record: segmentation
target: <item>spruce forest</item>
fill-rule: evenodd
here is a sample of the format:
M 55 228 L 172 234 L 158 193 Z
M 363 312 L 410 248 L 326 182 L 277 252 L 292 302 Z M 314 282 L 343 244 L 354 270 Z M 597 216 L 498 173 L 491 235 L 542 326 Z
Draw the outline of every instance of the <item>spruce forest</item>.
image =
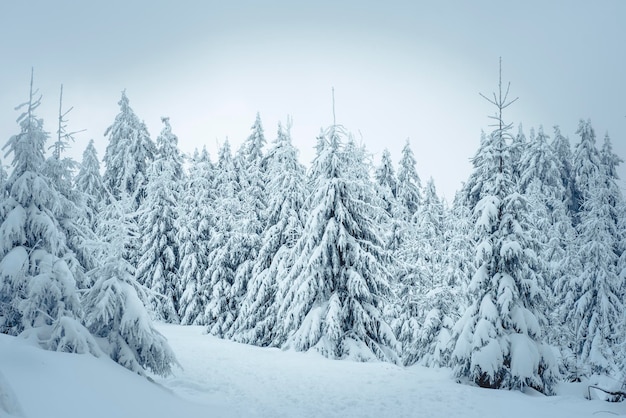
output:
M 0 167 L 0 332 L 33 340 L 47 350 L 106 355 L 135 373 L 168 375 L 177 360 L 166 339 L 154 328 L 153 321 L 205 327 L 207 333 L 246 344 L 303 351 L 314 350 L 329 358 L 451 368 L 458 381 L 483 387 L 520 390 L 527 387 L 552 395 L 556 383 L 597 375 L 623 380 L 625 370 L 626 208 L 615 170 L 623 160 L 613 152 L 610 136 L 598 139 L 590 120 L 581 120 L 572 142 L 556 127 L 524 130 L 507 119 L 507 107 L 515 102 L 501 82 L 494 95 L 485 97 L 493 106 L 492 122 L 471 159 L 474 170 L 450 203 L 439 197 L 433 179 L 423 182 L 408 139 L 399 157 L 385 151 L 377 162 L 341 125 L 333 121 L 317 138 L 316 155 L 308 169 L 301 163 L 291 139 L 289 118 L 270 132 L 257 114 L 244 145 L 234 151 L 226 140 L 215 157 L 203 149 L 188 157 L 179 152 L 175 121 L 162 117 L 162 131 L 153 139 L 124 91 L 119 101 L 119 112 L 104 134 L 108 145 L 101 161 L 92 139 L 79 163 L 65 155 L 74 138 L 68 109 L 61 99 L 57 126 L 47 125 L 37 116 L 41 98 L 31 80 L 30 93 L 19 108 L 16 132 L 3 146 L 3 163 Z

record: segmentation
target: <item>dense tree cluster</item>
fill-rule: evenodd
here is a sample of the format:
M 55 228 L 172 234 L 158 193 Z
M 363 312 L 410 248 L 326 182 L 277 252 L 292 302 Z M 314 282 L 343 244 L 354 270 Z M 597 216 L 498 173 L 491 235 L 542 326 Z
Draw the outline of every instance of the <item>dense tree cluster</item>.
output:
M 153 329 L 152 320 L 205 326 L 208 333 L 248 344 L 317 351 L 328 357 L 452 367 L 459 379 L 485 387 L 515 389 L 530 387 L 549 394 L 558 380 L 601 374 L 620 377 L 626 368 L 620 347 L 625 343 L 626 209 L 615 169 L 623 161 L 614 154 L 608 134 L 600 147 L 590 122 L 581 120 L 574 149 L 556 126 L 552 138 L 541 128 L 513 135 L 502 113 L 510 103 L 501 89 L 492 101 L 497 110 L 494 129 L 482 135 L 470 176 L 450 204 L 439 197 L 433 179 L 422 185 L 411 146 L 407 140 L 396 168 L 387 150 L 377 165 L 340 125 L 334 123 L 319 133 L 316 158 L 306 171 L 291 140 L 291 121 L 279 125 L 275 139 L 269 142 L 258 113 L 249 136 L 235 153 L 225 141 L 213 162 L 205 149 L 183 157 L 168 117 L 155 143 L 122 92 L 120 111 L 104 135 L 108 138 L 103 176 L 92 140 L 86 147 L 81 165 L 62 159 L 62 134 L 47 161 L 43 155 L 49 135 L 35 114 L 40 100 L 32 88 L 18 131 L 4 146 L 13 163 L 8 172 L 0 166 L 0 331 L 30 337 L 48 349 L 105 354 L 132 370 L 167 374 L 176 359 L 163 338 Z

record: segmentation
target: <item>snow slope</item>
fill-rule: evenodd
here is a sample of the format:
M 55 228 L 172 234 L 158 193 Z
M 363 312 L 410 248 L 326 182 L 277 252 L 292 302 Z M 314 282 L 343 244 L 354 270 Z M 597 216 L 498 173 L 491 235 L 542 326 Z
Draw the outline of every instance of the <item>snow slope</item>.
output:
M 119 366 L 107 358 L 95 358 L 89 355 L 80 355 L 45 351 L 30 345 L 23 340 L 0 334 L 0 370 L 13 393 L 23 412 L 23 416 L 31 418 L 80 418 L 169 417 L 195 417 L 206 416 L 206 409 L 182 400 L 163 388 Z M 6 416 L 6 412 L 0 409 L 0 417 Z M 1 392 L 5 393 L 5 388 L 0 387 Z
M 183 369 L 176 369 L 174 376 L 157 379 L 155 384 L 118 366 L 108 359 L 43 351 L 19 339 L 0 334 L 0 377 L 0 400 L 12 398 L 19 403 L 14 416 L 19 416 L 19 405 L 25 417 L 67 418 L 214 417 L 509 417 L 596 417 L 626 414 L 626 404 L 612 404 L 596 400 L 588 401 L 582 398 L 583 387 L 568 386 L 560 390 L 568 395 L 551 397 L 515 392 L 488 390 L 457 384 L 450 378 L 450 371 L 423 368 L 418 366 L 404 368 L 385 363 L 363 363 L 329 360 L 317 354 L 258 348 L 223 340 L 203 334 L 203 327 L 161 325 L 157 327 L 168 339 Z M 0 417 L 4 416 L 0 401 Z

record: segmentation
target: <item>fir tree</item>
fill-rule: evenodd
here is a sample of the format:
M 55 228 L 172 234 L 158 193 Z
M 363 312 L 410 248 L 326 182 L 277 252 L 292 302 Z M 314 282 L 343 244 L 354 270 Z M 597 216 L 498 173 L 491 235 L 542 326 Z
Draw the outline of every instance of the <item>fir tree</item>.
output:
M 75 262 L 68 264 L 80 288 L 86 288 L 91 284 L 84 271 L 94 268 L 97 262 L 94 255 L 93 244 L 97 239 L 88 224 L 89 210 L 87 206 L 85 196 L 74 187 L 74 172 L 79 165 L 71 158 L 62 155 L 70 148 L 70 143 L 75 141 L 74 135 L 82 131 L 69 132 L 67 116 L 73 108 L 63 110 L 63 86 L 61 86 L 59 105 L 58 125 L 56 141 L 48 148 L 52 151 L 50 157 L 46 159 L 42 173 L 48 178 L 50 182 L 64 197 L 67 205 L 63 213 L 59 218 L 59 222 L 67 239 L 68 247 L 76 256 Z
M 622 286 L 617 268 L 620 256 L 619 227 L 618 212 L 621 205 L 621 194 L 616 184 L 616 179 L 610 175 L 615 172 L 613 164 L 619 164 L 619 159 L 610 152 L 610 143 L 604 147 L 603 155 L 597 150 L 593 128 L 589 121 L 581 121 L 578 130 L 581 140 L 577 145 L 574 162 L 576 199 L 578 210 L 576 216 L 577 223 L 576 228 L 577 233 L 576 246 L 580 268 L 575 270 L 570 280 L 563 282 L 561 291 L 566 294 L 564 309 L 566 323 L 574 337 L 571 349 L 577 361 L 576 370 L 585 374 L 593 373 L 614 374 L 617 370 L 615 346 L 623 340 L 617 326 L 622 322 L 617 319 L 623 311 L 621 299 L 621 290 Z
M 294 248 L 297 257 L 293 266 L 284 279 L 280 279 L 278 316 L 282 319 L 280 331 L 285 347 L 292 347 L 301 351 L 315 349 L 324 355 L 333 358 L 354 358 L 363 360 L 373 358 L 396 362 L 396 340 L 382 313 L 389 290 L 389 277 L 384 265 L 382 248 L 372 211 L 375 206 L 359 198 L 371 192 L 371 186 L 354 177 L 355 170 L 347 165 L 348 159 L 344 152 L 340 137 L 344 133 L 340 126 L 333 125 L 326 132 L 323 148 L 314 164 L 314 171 L 319 175 L 314 193 L 312 208 L 304 228 L 303 234 Z
M 572 253 L 572 244 L 575 234 L 568 211 L 568 192 L 563 181 L 560 161 L 553 147 L 548 144 L 548 138 L 540 127 L 536 136 L 534 135 L 522 154 L 522 168 L 520 182 L 520 188 L 529 203 L 529 216 L 531 227 L 529 232 L 538 245 L 536 250 L 538 255 L 536 271 L 543 276 L 546 284 L 546 294 L 544 312 L 548 312 L 552 330 L 558 330 L 547 335 L 550 341 L 560 346 L 566 360 L 568 356 L 569 331 L 564 326 L 563 314 L 569 309 L 563 302 L 567 300 L 561 292 L 565 282 L 571 279 L 572 272 L 577 265 Z
M 444 276 L 447 282 L 453 287 L 458 288 L 460 295 L 465 295 L 468 283 L 475 271 L 474 260 L 474 244 L 471 239 L 473 226 L 471 211 L 464 203 L 462 191 L 458 191 L 456 195 L 451 208 L 444 213 L 445 217 L 444 222 L 444 240 L 446 244 L 446 250 L 444 254 Z M 462 305 L 461 300 L 459 300 L 459 305 Z
M 266 184 L 266 171 L 262 148 L 266 144 L 260 117 L 258 113 L 252 128 L 252 132 L 239 151 L 235 162 L 237 169 L 239 188 L 237 198 L 239 207 L 238 220 L 230 236 L 236 249 L 237 253 L 233 260 L 235 271 L 231 292 L 231 298 L 235 300 L 236 306 L 246 296 L 248 284 L 253 278 L 254 261 L 257 257 L 258 251 L 261 246 L 261 236 L 266 224 L 265 213 L 266 215 L 267 199 L 265 190 Z M 229 328 L 223 335 L 231 338 L 235 330 Z
M 512 137 L 509 153 L 510 153 L 512 168 L 512 175 L 515 182 L 519 181 L 523 171 L 524 163 L 522 160 L 524 152 L 528 145 L 528 141 L 524 133 L 522 124 L 520 122 L 518 133 L 515 137 Z M 534 133 L 531 128 L 531 143 L 534 142 Z
M 614 239 L 618 234 L 611 215 L 611 195 L 608 188 L 602 179 L 603 173 L 597 171 L 596 176 L 587 177 L 591 182 L 585 195 L 579 216 L 580 221 L 577 227 L 579 246 L 578 251 L 582 266 L 580 272 L 570 286 L 577 296 L 572 309 L 569 313 L 569 318 L 574 327 L 576 337 L 574 350 L 583 366 L 588 365 L 592 374 L 600 373 L 613 374 L 617 372 L 616 360 L 619 354 L 616 349 L 623 341 L 621 330 L 617 327 L 622 323 L 620 319 L 623 313 L 623 305 L 620 297 L 621 283 L 617 271 L 618 255 L 615 251 L 617 244 Z
M 617 168 L 620 164 L 624 162 L 622 158 L 614 153 L 612 143 L 610 137 L 607 132 L 604 138 L 603 145 L 601 151 L 601 160 L 603 165 L 605 169 L 606 174 L 612 179 L 618 179 Z
M 106 129 L 104 135 L 108 137 L 109 142 L 104 156 L 105 170 L 103 178 L 105 185 L 112 191 L 114 198 L 119 198 L 123 192 L 134 197 L 135 201 L 133 209 L 136 209 L 145 197 L 145 189 L 148 178 L 148 169 L 155 155 L 155 146 L 150 138 L 145 124 L 139 120 L 130 106 L 124 90 L 119 102 L 120 112 L 116 115 L 114 123 Z
M 293 263 L 292 249 L 302 233 L 304 221 L 303 209 L 306 193 L 304 168 L 298 161 L 297 151 L 291 143 L 289 122 L 285 130 L 280 123 L 277 138 L 265 159 L 269 182 L 267 187 L 269 200 L 266 215 L 267 225 L 262 235 L 262 245 L 255 260 L 250 281 L 247 287 L 247 292 L 241 303 L 241 308 L 233 327 L 235 340 L 262 346 L 270 345 L 276 337 L 277 307 L 275 296 L 277 289 L 277 277 L 284 276 Z
M 155 297 L 150 300 L 152 311 L 156 318 L 171 322 L 179 322 L 178 313 L 179 300 L 182 292 L 178 278 L 179 245 L 177 239 L 177 226 L 178 208 L 182 175 L 182 158 L 177 147 L 177 137 L 173 134 L 168 118 L 161 118 L 165 126 L 157 139 L 157 157 L 151 165 L 145 199 L 140 209 L 139 226 L 142 232 L 141 243 L 141 255 L 137 268 L 136 275 L 138 282 L 152 290 Z
M 79 265 L 68 246 L 65 230 L 60 223 L 71 204 L 54 186 L 49 179 L 41 174 L 44 167 L 44 147 L 49 134 L 43 130 L 43 120 L 34 115 L 42 99 L 33 88 L 33 80 L 31 76 L 29 100 L 18 108 L 25 108 L 25 112 L 17 119 L 22 132 L 11 137 L 4 147 L 13 155 L 13 170 L 7 184 L 10 195 L 1 203 L 0 212 L 0 266 L 0 327 L 3 333 L 32 335 L 46 348 L 53 350 L 98 353 L 97 347 L 90 334 L 81 324 L 82 311 L 77 291 L 75 278 L 69 265 Z
M 129 238 L 134 233 L 134 221 L 126 214 L 119 202 L 112 200 L 106 211 L 110 212 L 101 226 L 105 234 L 105 247 L 103 251 L 106 255 L 102 265 L 90 272 L 95 283 L 89 290 L 85 297 L 86 323 L 90 331 L 103 341 L 102 346 L 104 351 L 115 361 L 130 370 L 143 375 L 146 369 L 154 373 L 165 376 L 171 373 L 171 366 L 176 363 L 176 359 L 165 338 L 153 328 L 149 316 L 140 299 L 137 290 L 139 286 L 134 277 L 134 268 L 126 259 L 125 249 Z
M 178 234 L 180 266 L 179 273 L 181 284 L 182 294 L 179 306 L 179 315 L 181 319 L 181 324 L 203 324 L 201 319 L 208 301 L 207 289 L 201 290 L 204 274 L 208 267 L 209 245 L 215 223 L 215 209 L 214 168 L 210 160 L 208 153 L 204 147 L 201 154 L 196 154 L 192 160 L 182 193 L 180 217 Z
M 434 180 L 430 178 L 424 191 L 424 195 L 422 206 L 414 216 L 417 232 L 415 247 L 420 253 L 420 261 L 423 265 L 425 270 L 430 273 L 426 275 L 431 283 L 440 280 L 441 273 L 438 270 L 442 265 L 443 256 L 442 251 L 444 247 L 443 235 L 444 206 L 437 193 Z
M 416 161 L 408 139 L 407 140 L 402 150 L 402 155 L 399 166 L 398 173 L 398 179 L 396 195 L 397 199 L 403 210 L 405 220 L 409 221 L 418 209 L 421 202 L 421 181 L 416 170 Z
M 209 244 L 207 261 L 208 266 L 203 276 L 199 291 L 203 294 L 209 295 L 207 304 L 201 317 L 197 319 L 198 323 L 206 324 L 209 333 L 222 337 L 228 333 L 237 315 L 239 301 L 233 295 L 237 292 L 233 288 L 237 267 L 244 261 L 241 257 L 242 253 L 247 255 L 246 250 L 242 251 L 243 246 L 239 218 L 242 214 L 239 194 L 241 189 L 237 176 L 237 170 L 228 141 L 219 149 L 214 188 L 217 192 L 215 226 Z
M 573 161 L 573 155 L 571 149 L 570 143 L 568 138 L 563 136 L 558 126 L 554 126 L 554 138 L 551 144 L 551 147 L 554 151 L 561 180 L 565 194 L 563 199 L 570 215 L 576 210 L 573 199 L 574 193 L 574 186 L 573 169 L 572 165 Z
M 390 251 L 394 251 L 398 249 L 402 240 L 403 224 L 401 217 L 405 215 L 398 202 L 396 196 L 398 187 L 395 172 L 389 151 L 386 148 L 383 152 L 380 165 L 375 171 L 376 189 L 376 193 L 380 202 L 385 210 L 385 216 L 378 221 L 383 225 L 386 236 L 384 240 L 386 249 Z M 390 268 L 395 271 L 395 267 Z
M 567 249 L 567 244 L 572 237 L 573 232 L 567 209 L 567 200 L 568 193 L 562 180 L 558 158 L 552 147 L 548 143 L 548 137 L 540 126 L 538 133 L 530 142 L 523 153 L 521 163 L 523 169 L 520 175 L 520 189 L 531 203 L 531 207 L 534 227 L 530 232 L 540 244 L 541 251 L 538 255 L 543 264 L 543 273 L 547 279 L 550 287 L 561 272 L 554 269 L 565 256 Z
M 105 197 L 105 188 L 100 171 L 100 165 L 93 139 L 91 139 L 83 153 L 82 161 L 78 172 L 75 178 L 75 186 L 78 191 L 83 194 L 87 209 L 87 215 L 89 224 L 93 227 L 95 223 L 98 210 Z
M 617 172 L 617 168 L 624 160 L 614 153 L 611 140 L 607 132 L 604 138 L 603 145 L 600 152 L 600 156 L 606 187 L 608 188 L 610 211 L 610 217 L 611 221 L 617 228 L 620 218 L 622 202 L 622 193 L 618 184 L 619 180 L 619 176 Z M 616 235 L 617 243 L 616 241 L 615 251 L 618 256 L 621 255 L 620 241 L 620 237 Z
M 426 363 L 430 359 L 430 364 L 450 365 L 450 359 L 452 347 L 449 343 L 443 348 L 446 340 L 450 341 L 454 329 L 447 326 L 451 321 L 454 325 L 471 304 L 468 291 L 469 283 L 475 272 L 475 264 L 474 243 L 472 237 L 473 220 L 469 210 L 463 203 L 458 193 L 452 207 L 444 211 L 442 265 L 441 269 L 442 281 L 442 289 L 438 295 L 440 300 L 436 302 L 441 306 L 440 310 L 445 316 L 441 317 L 441 326 L 431 348 L 431 356 L 426 355 L 422 363 Z M 448 301 L 454 301 L 453 305 L 447 305 Z
M 542 328 L 546 322 L 540 310 L 543 305 L 544 291 L 542 278 L 535 273 L 536 258 L 534 242 L 528 232 L 528 202 L 515 190 L 508 142 L 512 139 L 508 132 L 511 126 L 503 122 L 502 111 L 514 101 L 508 101 L 508 87 L 504 93 L 500 82 L 499 94 L 488 100 L 497 107 L 496 128 L 481 145 L 481 163 L 489 166 L 476 169 L 489 176 L 484 180 L 483 194 L 474 209 L 477 270 L 470 283 L 469 290 L 472 304 L 456 324 L 453 337 L 454 347 L 451 359 L 457 376 L 475 383 L 483 387 L 517 389 L 529 386 L 546 393 L 551 393 L 558 373 L 550 346 L 543 344 Z
M 471 158 L 473 169 L 467 181 L 463 186 L 460 194 L 457 198 L 459 204 L 467 208 L 471 211 L 475 208 L 479 201 L 488 191 L 486 190 L 487 186 L 485 180 L 488 176 L 488 169 L 489 165 L 485 158 L 490 157 L 492 144 L 485 132 L 481 130 L 480 144 L 475 155 Z
M 49 148 L 52 152 L 50 157 L 46 161 L 44 168 L 45 173 L 60 191 L 71 201 L 75 201 L 79 198 L 73 194 L 73 173 L 77 167 L 76 161 L 68 157 L 63 157 L 62 154 L 69 148 L 70 142 L 74 142 L 74 135 L 79 132 L 67 132 L 67 122 L 66 117 L 72 109 L 65 111 L 63 109 L 63 86 L 61 84 L 58 123 L 57 136 L 56 140 Z
M 263 152 L 262 150 L 266 143 L 264 132 L 261 121 L 260 114 L 257 112 L 255 121 L 251 128 L 252 132 L 243 145 L 240 151 L 243 158 L 248 162 L 255 162 L 260 163 L 263 159 Z
M 580 142 L 576 145 L 574 154 L 572 167 L 573 181 L 573 194 L 572 198 L 574 211 L 573 216 L 575 226 L 580 220 L 580 215 L 586 192 L 592 181 L 599 171 L 602 164 L 601 158 L 596 146 L 595 133 L 590 121 L 580 120 L 577 132 L 580 136 Z
M 420 361 L 424 364 L 444 365 L 447 361 L 446 346 L 453 323 L 454 313 L 452 298 L 453 293 L 443 273 L 445 244 L 444 239 L 444 207 L 437 194 L 432 177 L 426 186 L 422 203 L 414 217 L 414 233 L 405 240 L 404 246 L 400 253 L 407 269 L 401 281 L 400 300 L 410 302 L 403 306 L 397 326 L 399 340 L 402 344 L 404 364 L 408 365 Z
M 381 162 L 375 173 L 375 178 L 378 186 L 387 190 L 389 196 L 395 198 L 397 193 L 397 181 L 394 168 L 391 159 L 391 155 L 387 148 L 382 152 Z
M 411 242 L 416 233 L 416 214 L 422 202 L 421 181 L 416 170 L 416 162 L 408 140 L 408 138 L 402 150 L 402 156 L 399 164 L 395 200 L 391 201 L 396 204 L 391 209 L 390 225 L 386 239 L 386 247 L 392 254 L 391 261 L 389 268 L 395 280 L 391 284 L 395 293 L 403 296 L 405 291 L 419 280 L 419 274 L 414 263 L 417 256 L 413 251 Z M 397 317 L 398 313 L 388 312 L 390 316 Z M 398 330 L 398 323 L 394 323 L 394 329 Z

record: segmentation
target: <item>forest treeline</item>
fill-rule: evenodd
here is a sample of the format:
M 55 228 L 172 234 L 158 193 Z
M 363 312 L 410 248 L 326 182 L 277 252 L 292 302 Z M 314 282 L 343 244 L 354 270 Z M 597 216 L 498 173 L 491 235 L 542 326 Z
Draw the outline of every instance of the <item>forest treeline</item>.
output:
M 590 121 L 580 120 L 575 146 L 556 128 L 513 132 L 502 116 L 509 103 L 501 90 L 492 102 L 496 110 L 494 130 L 482 134 L 471 174 L 450 204 L 439 197 L 432 179 L 422 185 L 408 140 L 395 167 L 387 150 L 378 162 L 337 123 L 325 128 L 317 139 L 316 155 L 308 171 L 300 162 L 290 135 L 291 121 L 279 125 L 269 144 L 258 114 L 243 145 L 234 152 L 227 140 L 212 159 L 204 149 L 183 157 L 168 117 L 154 142 L 122 92 L 117 116 L 104 134 L 108 141 L 102 168 L 92 139 L 79 163 L 63 154 L 73 139 L 61 100 L 57 133 L 50 135 L 36 114 L 41 98 L 31 84 L 30 94 L 18 120 L 18 132 L 4 144 L 5 158 L 11 158 L 10 170 L 0 169 L 0 332 L 34 339 L 47 349 L 109 356 L 132 371 L 168 374 L 177 360 L 163 337 L 152 327 L 152 320 L 204 326 L 210 334 L 244 343 L 305 351 L 313 349 L 330 358 L 452 367 L 458 379 L 485 387 L 519 389 L 529 386 L 549 395 L 559 381 L 604 374 L 621 380 L 626 366 L 623 351 L 625 329 L 626 206 L 618 185 L 617 167 L 622 161 L 613 151 L 608 134 L 599 144 Z

